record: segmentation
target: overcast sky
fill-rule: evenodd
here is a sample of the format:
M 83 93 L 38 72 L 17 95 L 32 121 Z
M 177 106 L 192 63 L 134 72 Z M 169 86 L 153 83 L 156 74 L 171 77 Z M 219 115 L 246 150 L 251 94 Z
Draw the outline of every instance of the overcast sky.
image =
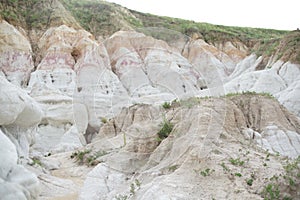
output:
M 116 3 L 128 8 L 139 11 L 158 15 L 174 17 L 193 20 L 199 22 L 206 22 L 216 24 L 234 26 L 268 28 L 284 30 L 294 30 L 300 27 L 300 11 L 299 0 L 252 0 L 248 1 L 238 0 L 107 0 L 107 1 Z

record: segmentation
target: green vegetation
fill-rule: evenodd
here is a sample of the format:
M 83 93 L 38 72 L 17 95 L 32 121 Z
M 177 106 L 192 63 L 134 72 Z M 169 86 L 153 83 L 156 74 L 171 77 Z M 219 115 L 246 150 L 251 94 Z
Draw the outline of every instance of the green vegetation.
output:
M 168 168 L 168 169 L 170 172 L 174 172 L 179 166 L 180 165 L 173 165 Z
M 173 128 L 174 125 L 169 121 L 165 119 L 164 118 L 164 122 L 161 125 L 162 127 L 158 133 L 157 134 L 159 143 L 160 142 L 164 139 L 168 137 L 171 132 L 172 132 Z
M 61 0 L 57 1 L 41 0 L 29 0 L 25 1 L 17 0 L 6 0 L 0 2 L 0 16 L 14 25 L 22 26 L 25 29 L 39 29 L 44 30 L 49 27 L 64 24 L 77 28 L 80 26 L 94 34 L 96 37 L 101 36 L 107 37 L 119 30 L 129 30 L 133 28 L 147 35 L 170 42 L 181 39 L 186 40 L 190 37 L 203 39 L 207 42 L 213 44 L 227 41 L 240 42 L 251 48 L 253 53 L 266 56 L 277 55 L 277 59 L 281 58 L 286 61 L 289 60 L 300 64 L 300 31 L 295 31 L 291 32 L 280 30 L 267 29 L 243 27 L 236 27 L 208 24 L 210 23 L 201 23 L 193 21 L 142 13 L 135 11 L 126 9 L 116 4 L 103 1 L 91 0 Z
M 299 194 L 297 192 L 300 186 L 300 156 L 294 160 L 290 162 L 287 162 L 284 166 L 285 172 L 284 174 L 276 175 L 272 176 L 269 180 L 269 181 L 264 188 L 261 194 L 264 199 L 267 200 L 279 200 L 283 199 L 286 200 L 297 199 L 299 198 Z
M 140 189 L 141 185 L 141 182 L 137 179 L 136 178 L 134 182 L 130 184 L 130 188 L 129 193 L 128 195 L 116 195 L 114 198 L 114 199 L 119 200 L 125 200 L 129 199 L 133 196 L 135 195 L 136 191 Z
M 84 0 L 80 1 L 74 0 L 59 0 L 63 5 L 86 30 L 90 31 L 95 35 L 109 35 L 127 26 L 136 28 L 153 27 L 165 28 L 174 31 L 174 34 L 171 34 L 163 31 L 161 32 L 145 30 L 145 34 L 148 34 L 160 39 L 168 40 L 170 37 L 172 41 L 179 35 L 175 33 L 176 32 L 188 35 L 196 34 L 201 37 L 206 41 L 211 43 L 220 41 L 233 40 L 242 41 L 249 44 L 251 40 L 260 40 L 266 43 L 277 38 L 280 38 L 288 32 L 278 30 L 242 27 L 234 27 L 195 22 L 193 21 L 147 14 L 131 10 L 128 12 L 124 9 L 116 4 L 110 3 L 103 1 Z M 21 24 L 24 18 L 27 18 L 26 22 L 30 22 L 30 25 L 38 27 L 49 23 L 49 17 L 55 20 L 55 17 L 61 18 L 60 17 L 54 8 L 58 9 L 58 7 L 53 7 L 52 1 L 40 0 L 42 1 L 34 0 L 23 1 L 17 0 L 8 0 L 1 3 L 1 14 L 6 20 L 13 21 L 17 20 Z
M 203 177 L 209 176 L 216 170 L 212 170 L 208 168 L 207 169 L 200 171 L 200 175 L 204 176 Z
M 127 200 L 128 198 L 128 196 L 126 195 L 118 195 L 114 198 L 117 200 Z
M 115 4 L 103 1 L 81 0 L 83 1 L 69 0 L 61 0 L 66 9 L 70 11 L 75 18 L 80 24 L 83 28 L 97 36 L 101 35 L 102 36 L 108 36 L 121 29 L 123 29 L 127 26 L 128 27 L 142 27 L 142 22 L 133 15 L 123 9 L 119 6 Z
M 42 166 L 42 164 L 40 160 L 41 159 L 36 158 L 32 158 L 32 163 L 30 163 L 31 166 L 38 165 L 38 166 Z
M 241 160 L 240 159 L 240 158 L 235 159 L 231 158 L 229 160 L 231 164 L 238 166 L 236 165 L 241 166 L 243 166 L 245 162 Z
M 142 187 L 141 186 L 141 182 L 137 179 L 135 179 L 135 184 L 137 187 L 138 188 Z
M 166 109 L 170 109 L 171 108 L 171 104 L 168 102 L 164 102 L 162 105 L 163 108 Z
M 222 165 L 222 167 L 225 172 L 229 172 L 231 170 L 225 165 L 226 164 L 222 162 L 220 165 L 221 167 Z
M 1 1 L 0 6 L 0 14 L 5 20 L 14 25 L 20 26 L 26 29 L 35 29 L 44 30 L 49 27 L 54 25 L 58 25 L 65 24 L 75 27 L 79 27 L 76 23 L 72 18 L 67 11 L 65 11 L 63 7 L 61 7 L 59 2 L 46 0 L 28 0 L 24 1 L 20 0 L 7 0 L 5 1 Z
M 201 37 L 206 41 L 210 43 L 221 41 L 231 40 L 235 40 L 235 39 L 243 41 L 246 43 L 254 39 L 259 40 L 264 40 L 262 39 L 268 40 L 272 38 L 279 38 L 283 36 L 287 31 L 283 31 L 268 29 L 253 28 L 243 27 L 233 27 L 218 25 L 214 25 L 207 23 L 198 23 L 193 21 L 174 18 L 158 16 L 138 12 L 130 10 L 142 23 L 144 27 L 160 27 L 172 30 L 177 31 L 190 36 L 195 33 Z
M 258 93 L 254 91 L 244 91 L 241 93 L 228 93 L 224 96 L 227 97 L 232 97 L 242 95 L 254 95 L 267 97 L 272 99 L 276 99 L 275 98 L 272 94 L 265 92 Z
M 242 174 L 240 173 L 235 173 L 234 175 L 238 177 L 242 177 Z
M 299 49 L 300 43 L 300 31 L 292 31 L 287 34 L 283 35 L 285 36 L 281 38 L 266 40 L 268 39 L 262 40 L 260 42 L 258 46 L 251 51 L 259 55 L 263 55 L 268 57 L 272 55 L 276 55 L 276 59 L 280 59 L 284 61 L 291 61 L 299 64 L 300 62 L 300 47 Z
M 246 180 L 247 185 L 252 186 L 253 185 L 253 181 L 255 181 L 251 178 Z
M 197 97 L 190 97 L 192 98 L 184 99 L 179 101 L 180 106 L 187 107 L 187 108 L 191 108 L 196 105 L 200 105 L 199 104 L 201 100 L 201 98 Z
M 104 117 L 102 117 L 101 120 L 102 123 L 105 124 L 108 122 L 106 118 Z
M 105 155 L 108 154 L 106 151 L 100 151 L 95 153 L 91 155 L 90 156 L 91 151 L 90 149 L 86 149 L 82 151 L 77 151 L 72 153 L 70 157 L 70 158 L 75 159 L 77 160 L 75 161 L 80 163 L 78 164 L 85 164 L 89 166 L 93 166 L 99 163 L 96 159 Z
M 269 183 L 264 189 L 262 195 L 263 193 L 264 200 L 279 200 L 280 198 L 280 194 L 279 187 L 278 185 Z

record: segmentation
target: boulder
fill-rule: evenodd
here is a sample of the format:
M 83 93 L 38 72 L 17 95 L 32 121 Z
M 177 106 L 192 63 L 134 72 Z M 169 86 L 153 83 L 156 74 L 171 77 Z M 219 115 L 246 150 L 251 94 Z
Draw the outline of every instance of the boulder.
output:
M 0 125 L 8 125 L 13 124 L 17 126 L 26 128 L 35 125 L 41 121 L 42 115 L 41 109 L 34 99 L 30 97 L 27 93 L 18 87 L 7 81 L 4 76 L 0 74 L 0 106 L 1 110 L 0 119 Z
M 37 199 L 39 192 L 39 182 L 35 174 L 29 171 L 23 166 L 18 164 L 18 155 L 16 149 L 14 145 L 4 133 L 0 129 L 0 157 L 1 161 L 0 170 L 0 191 L 1 199 L 7 200 L 12 199 L 20 200 L 33 199 Z

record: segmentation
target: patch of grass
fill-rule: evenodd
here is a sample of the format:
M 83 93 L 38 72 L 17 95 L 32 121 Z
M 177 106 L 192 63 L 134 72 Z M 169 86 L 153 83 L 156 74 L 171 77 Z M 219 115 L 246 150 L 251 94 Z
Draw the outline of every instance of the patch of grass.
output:
M 130 188 L 130 194 L 133 195 L 135 194 L 135 184 L 133 183 L 131 183 Z
M 208 168 L 207 169 L 200 171 L 200 175 L 204 176 L 203 177 L 209 176 L 216 170 L 212 170 Z
M 252 186 L 253 185 L 253 181 L 255 181 L 251 178 L 252 179 L 247 179 L 246 181 L 247 185 Z
M 105 155 L 108 154 L 106 151 L 101 151 L 97 152 L 92 155 L 90 155 L 91 151 L 90 149 L 88 149 L 81 151 L 77 151 L 71 154 L 73 155 L 69 156 L 73 159 L 76 159 L 76 162 L 79 162 L 79 164 L 85 164 L 89 166 L 94 166 L 100 162 L 96 160 L 96 159 Z
M 277 175 L 273 175 L 269 180 L 269 182 L 265 185 L 263 190 L 261 194 L 264 199 L 267 200 L 279 200 L 283 199 L 287 200 L 294 199 L 298 199 L 299 197 L 298 188 L 300 188 L 300 155 L 299 157 L 291 161 L 287 161 L 287 162 L 284 166 L 285 171 L 284 174 Z
M 199 104 L 201 100 L 199 97 L 192 97 L 187 99 L 181 100 L 180 100 L 179 104 L 182 106 L 189 108 L 193 108 L 192 107 Z
M 170 172 L 174 172 L 179 166 L 180 165 L 173 165 L 168 168 L 168 169 Z
M 30 163 L 31 166 L 38 165 L 38 166 L 42 166 L 42 164 L 40 160 L 41 159 L 36 158 L 32 158 L 32 163 Z
M 106 118 L 104 117 L 102 117 L 101 120 L 102 123 L 105 124 L 108 122 Z
M 78 162 L 79 160 L 82 164 L 85 155 L 90 153 L 92 151 L 88 149 L 81 151 L 77 151 L 71 154 L 73 155 L 69 156 L 73 159 L 74 157 Z
M 220 165 L 221 167 L 222 165 L 222 167 L 225 172 L 229 172 L 230 170 L 225 164 L 223 161 Z
M 207 23 L 198 23 L 193 21 L 174 18 L 157 16 L 149 14 L 142 13 L 135 11 L 131 11 L 136 17 L 140 19 L 145 27 L 161 27 L 177 31 L 190 36 L 195 33 L 199 35 L 204 40 L 209 43 L 232 40 L 236 39 L 241 40 L 245 42 L 249 42 L 249 41 L 254 39 L 259 40 L 259 39 L 264 40 L 270 40 L 270 38 L 279 38 L 283 36 L 288 31 L 282 31 L 267 29 L 252 28 L 244 27 L 232 27 L 219 25 L 215 25 Z
M 136 191 L 140 189 L 141 185 L 141 183 L 138 179 L 134 179 L 136 180 L 132 183 L 130 185 L 129 197 L 130 197 L 134 196 Z
M 266 187 L 265 185 L 262 195 L 264 199 L 265 200 L 278 200 L 280 199 L 280 195 L 279 186 L 277 184 L 273 184 L 269 183 Z
M 135 184 L 137 187 L 138 188 L 142 187 L 141 186 L 141 182 L 137 179 L 135 179 Z
M 119 195 L 115 196 L 115 199 L 118 200 L 127 200 L 128 198 L 128 196 L 126 195 Z
M 224 96 L 227 97 L 232 97 L 242 95 L 257 95 L 267 97 L 272 99 L 276 99 L 275 98 L 272 94 L 266 92 L 262 92 L 258 93 L 254 91 L 244 91 L 240 93 L 239 92 L 237 93 L 228 93 Z
M 242 174 L 240 173 L 235 173 L 234 175 L 238 177 L 242 177 Z
M 243 166 L 245 162 L 241 160 L 240 159 L 240 158 L 235 159 L 231 158 L 229 160 L 232 165 L 239 166 Z
M 272 154 L 268 153 L 267 154 L 265 160 L 268 161 L 270 161 L 270 155 Z
M 166 109 L 170 109 L 171 108 L 171 104 L 168 102 L 164 102 L 162 105 L 163 108 Z
M 169 121 L 165 119 L 164 118 L 164 122 L 161 125 L 162 127 L 158 133 L 157 132 L 158 140 L 159 142 L 168 137 L 171 132 L 172 132 L 174 125 Z

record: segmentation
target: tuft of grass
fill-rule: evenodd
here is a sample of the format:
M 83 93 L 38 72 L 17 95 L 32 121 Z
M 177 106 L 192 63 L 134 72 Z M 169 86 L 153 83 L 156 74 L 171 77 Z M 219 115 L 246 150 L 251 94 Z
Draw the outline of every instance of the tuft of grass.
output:
M 235 93 L 228 93 L 224 96 L 227 97 L 232 97 L 242 95 L 257 95 L 267 97 L 272 99 L 276 99 L 275 98 L 272 94 L 266 92 L 262 92 L 258 93 L 254 91 L 244 91 L 240 93 L 239 92 Z
M 101 120 L 102 123 L 105 124 L 108 122 L 106 118 L 104 117 L 102 117 Z
M 162 105 L 163 108 L 166 109 L 170 109 L 171 108 L 171 104 L 168 102 L 164 102 Z
M 165 119 L 164 118 L 164 122 L 161 125 L 162 127 L 158 133 L 157 132 L 158 140 L 159 142 L 168 137 L 171 132 L 172 132 L 174 125 L 169 121 Z
M 80 163 L 78 164 L 85 164 L 89 166 L 94 166 L 99 163 L 96 159 L 105 155 L 108 154 L 106 151 L 101 151 L 94 153 L 96 154 L 90 155 L 91 151 L 90 149 L 88 149 L 81 151 L 77 151 L 71 154 L 70 158 L 75 159 L 77 160 L 75 161 Z
M 118 200 L 127 200 L 128 198 L 128 196 L 126 195 L 119 195 L 115 196 L 115 199 Z
M 264 187 L 264 189 L 262 193 L 263 198 L 266 200 L 279 200 L 280 198 L 280 193 L 279 186 L 276 184 L 269 183 L 268 185 Z
M 179 102 L 181 106 L 183 106 L 188 108 L 192 108 L 194 106 L 199 104 L 201 100 L 201 98 L 197 97 L 193 97 L 186 99 L 182 100 Z
M 209 176 L 216 170 L 212 170 L 208 168 L 202 171 L 200 171 L 200 174 L 204 177 Z
M 235 173 L 234 175 L 238 177 L 242 177 L 242 174 L 240 173 Z
M 38 165 L 38 166 L 42 166 L 42 165 L 41 161 L 37 158 L 32 158 L 32 163 L 30 163 L 31 166 Z
M 255 181 L 251 178 L 252 179 L 247 179 L 246 181 L 247 185 L 252 186 L 253 185 L 253 181 Z
M 173 165 L 168 168 L 168 169 L 170 172 L 174 172 L 179 166 L 180 165 Z
M 299 193 L 297 193 L 298 189 L 300 186 L 300 156 L 292 161 L 288 161 L 284 166 L 285 171 L 284 174 L 277 175 L 273 175 L 269 180 L 269 182 L 265 185 L 261 195 L 265 200 L 279 200 L 283 199 L 284 200 L 299 199 Z
M 229 160 L 231 164 L 235 165 L 236 166 L 243 166 L 244 165 L 244 161 L 240 160 L 240 158 L 235 159 L 231 158 Z
M 222 167 L 225 172 L 229 172 L 230 170 L 225 164 L 223 161 L 220 165 L 221 167 L 222 165 Z

